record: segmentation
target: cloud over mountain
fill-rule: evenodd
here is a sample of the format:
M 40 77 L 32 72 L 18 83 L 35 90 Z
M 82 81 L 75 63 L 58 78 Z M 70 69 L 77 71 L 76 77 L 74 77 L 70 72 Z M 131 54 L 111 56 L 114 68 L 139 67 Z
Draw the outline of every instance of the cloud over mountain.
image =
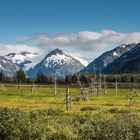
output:
M 5 54 L 16 51 L 20 52 L 21 51 L 25 50 L 35 52 L 47 53 L 52 50 L 56 48 L 59 48 L 70 53 L 75 55 L 75 54 L 79 57 L 83 56 L 86 58 L 90 57 L 94 58 L 98 56 L 103 52 L 107 50 L 112 49 L 111 47 L 123 44 L 136 43 L 140 42 L 140 32 L 134 32 L 128 33 L 118 32 L 110 30 L 104 30 L 100 32 L 83 31 L 75 33 L 64 33 L 52 35 L 49 35 L 45 33 L 43 34 L 38 34 L 26 36 L 24 36 L 20 38 L 21 44 L 11 45 L 5 45 L 1 44 L 0 47 L 1 54 Z
M 21 44 L 0 44 L 0 49 L 1 55 L 7 55 L 7 54 L 12 52 L 17 53 L 24 52 L 24 51 L 36 53 L 34 52 L 41 52 L 42 50 L 36 47 L 30 46 L 31 45 Z
M 65 47 L 73 48 L 79 50 L 89 51 L 92 50 L 98 50 L 108 46 L 117 45 L 125 43 L 135 43 L 140 42 L 140 32 L 124 33 L 114 31 L 110 30 L 104 30 L 100 32 L 97 32 L 83 31 L 76 33 L 66 33 L 53 35 L 43 34 L 39 34 L 35 36 L 36 42 L 37 42 L 39 46 L 45 46 L 51 48 L 60 48 L 58 47 L 67 48 Z M 30 39 L 28 36 L 27 40 L 32 39 L 34 39 L 31 37 Z

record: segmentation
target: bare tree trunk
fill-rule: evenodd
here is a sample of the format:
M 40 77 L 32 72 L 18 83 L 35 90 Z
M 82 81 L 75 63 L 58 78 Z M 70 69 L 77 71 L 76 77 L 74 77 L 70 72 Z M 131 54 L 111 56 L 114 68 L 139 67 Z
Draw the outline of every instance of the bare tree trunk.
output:
M 101 76 L 101 71 L 100 69 L 99 81 L 99 89 L 101 97 L 102 95 L 102 76 L 101 78 L 102 74 Z
M 104 97 L 106 94 L 106 79 L 104 74 L 104 79 L 103 83 L 104 87 Z
M 66 111 L 69 111 L 71 108 L 71 103 L 69 91 L 69 88 L 67 88 L 66 91 Z
M 5 87 L 3 83 L 0 83 L 0 89 L 4 91 L 6 91 Z
M 54 82 L 54 94 L 57 94 L 57 79 L 55 75 Z
M 31 93 L 33 94 L 35 91 L 35 86 L 32 82 L 31 87 Z
M 97 98 L 99 95 L 99 81 L 97 79 Z
M 79 101 L 84 101 L 89 100 L 87 96 L 85 96 L 85 91 L 86 89 L 82 87 L 82 84 L 80 80 L 80 74 L 77 74 L 77 82 L 79 86 L 79 94 L 77 98 L 76 96 L 76 100 Z
M 82 89 L 82 84 L 80 80 L 80 74 L 77 74 L 77 81 L 79 85 L 80 89 Z
M 116 93 L 116 97 L 118 94 L 118 86 L 117 77 L 116 75 L 115 85 Z
M 77 81 L 80 89 L 79 90 L 79 96 L 82 96 L 83 94 L 83 89 L 82 84 L 80 80 L 80 76 L 81 75 L 77 74 Z
M 19 89 L 21 90 L 22 89 L 21 86 L 21 80 L 20 78 L 19 85 Z
M 90 84 L 90 90 L 92 96 L 94 92 L 94 78 L 91 78 L 90 81 L 89 86 Z
M 90 84 L 91 94 L 94 95 L 96 94 L 96 78 L 94 77 L 90 79 L 91 83 Z

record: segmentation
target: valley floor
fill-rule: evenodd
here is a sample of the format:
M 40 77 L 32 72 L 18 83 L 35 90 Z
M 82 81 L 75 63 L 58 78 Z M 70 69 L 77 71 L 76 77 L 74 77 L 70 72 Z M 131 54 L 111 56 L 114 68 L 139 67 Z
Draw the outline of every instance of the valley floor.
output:
M 58 87 L 57 90 L 57 94 L 54 94 L 54 92 L 53 87 L 47 86 L 36 87 L 34 88 L 34 92 L 31 92 L 31 86 L 23 87 L 19 90 L 17 86 L 13 87 L 5 87 L 0 89 L 0 107 L 17 108 L 21 109 L 19 110 L 27 111 L 39 109 L 48 109 L 61 110 L 65 111 L 66 109 L 65 104 L 66 88 L 64 87 Z M 101 111 L 107 111 L 111 113 L 112 112 L 116 110 L 120 111 L 121 112 L 129 110 L 129 107 L 131 107 L 132 112 L 137 113 L 135 114 L 140 114 L 140 94 L 138 89 L 136 97 L 135 96 L 132 102 L 131 100 L 132 92 L 128 89 L 118 89 L 118 93 L 116 97 L 116 93 L 115 89 L 106 89 L 106 95 L 97 97 L 98 96 L 89 95 L 89 101 L 83 101 L 79 102 L 71 101 L 71 109 L 70 113 L 78 113 L 82 114 L 87 111 L 94 113 L 92 114 L 97 113 Z M 77 96 L 79 92 L 79 88 L 70 87 L 70 95 L 71 99 L 73 99 Z
M 98 97 L 89 95 L 89 101 L 85 101 L 79 102 L 73 100 L 78 94 L 79 90 L 78 88 L 70 87 L 71 105 L 71 111 L 66 111 L 66 104 L 65 100 L 66 96 L 66 87 L 57 87 L 57 94 L 54 94 L 53 87 L 44 85 L 44 86 L 34 88 L 34 92 L 31 92 L 31 86 L 25 86 L 20 89 L 16 86 L 7 87 L 1 87 L 0 92 L 0 140 L 24 140 L 22 139 L 31 140 L 70 140 L 93 140 L 91 139 L 100 140 L 140 140 L 140 101 L 139 90 L 133 93 L 128 89 L 118 89 L 117 97 L 115 89 L 107 89 L 105 96 L 100 96 Z

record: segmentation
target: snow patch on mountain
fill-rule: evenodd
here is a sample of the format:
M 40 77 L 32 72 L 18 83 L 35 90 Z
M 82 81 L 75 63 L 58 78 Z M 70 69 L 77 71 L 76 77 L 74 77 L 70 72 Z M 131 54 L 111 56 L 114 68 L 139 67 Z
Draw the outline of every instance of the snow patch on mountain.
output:
M 113 52 L 113 56 L 117 56 L 119 55 L 115 52 Z
M 81 69 L 81 73 L 92 73 L 97 72 L 95 73 L 100 73 L 100 71 L 104 71 L 102 70 L 106 67 L 116 59 L 123 55 L 124 54 L 128 51 L 129 51 L 137 44 L 129 44 L 125 45 L 127 44 L 123 44 L 117 47 L 112 50 L 106 52 L 101 55 L 93 61 L 86 67 L 82 70 Z
M 121 45 L 120 46 L 120 47 L 125 48 L 127 44 L 123 44 Z
M 1 56 L 0 57 L 0 71 L 2 71 L 6 77 L 7 76 L 12 77 L 16 72 L 18 69 L 17 65 L 16 65 L 11 61 Z
M 80 61 L 80 63 L 86 67 L 89 63 L 89 62 L 84 59 L 79 57 L 73 56 L 74 58 Z
M 4 60 L 3 61 L 6 65 L 6 61 Z
M 23 52 L 19 53 L 11 53 L 3 57 L 5 58 L 12 61 L 13 63 L 18 65 L 19 67 L 25 69 L 23 70 L 28 70 L 29 68 L 34 66 L 35 65 L 33 61 L 39 54 L 37 53 L 26 52 Z
M 24 53 L 24 54 L 23 56 L 23 52 L 21 53 L 12 53 L 5 56 L 5 58 L 10 59 L 8 60 L 12 60 L 13 63 L 21 64 L 19 63 L 26 61 L 24 60 L 29 60 L 35 57 L 37 54 L 33 53 L 29 53 L 29 52 Z
M 1 64 L 0 63 L 0 68 L 3 69 L 4 69 Z
M 55 72 L 57 76 L 62 77 L 67 76 L 65 75 L 76 73 L 74 72 L 79 72 L 83 67 L 84 69 L 84 65 L 81 64 L 81 62 L 70 55 L 63 53 L 62 50 L 58 49 L 56 49 L 54 50 L 47 55 L 42 61 L 33 67 L 31 68 L 27 71 L 27 75 L 30 77 L 37 77 L 35 76 L 39 73 L 38 72 L 44 73 L 42 74 L 49 76 L 54 76 L 54 74 Z
M 44 62 L 46 67 L 50 66 L 51 67 L 49 64 L 50 62 L 53 68 L 54 67 L 57 65 L 62 65 L 68 63 L 74 64 L 73 63 L 73 61 L 71 57 L 64 54 L 55 54 L 51 56 L 46 58 L 46 60 Z

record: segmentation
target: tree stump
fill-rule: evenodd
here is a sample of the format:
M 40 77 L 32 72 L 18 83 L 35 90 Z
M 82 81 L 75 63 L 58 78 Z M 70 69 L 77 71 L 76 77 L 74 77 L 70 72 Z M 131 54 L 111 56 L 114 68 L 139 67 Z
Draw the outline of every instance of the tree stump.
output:
M 71 108 L 71 101 L 69 92 L 69 88 L 67 88 L 66 91 L 66 111 L 69 111 Z

